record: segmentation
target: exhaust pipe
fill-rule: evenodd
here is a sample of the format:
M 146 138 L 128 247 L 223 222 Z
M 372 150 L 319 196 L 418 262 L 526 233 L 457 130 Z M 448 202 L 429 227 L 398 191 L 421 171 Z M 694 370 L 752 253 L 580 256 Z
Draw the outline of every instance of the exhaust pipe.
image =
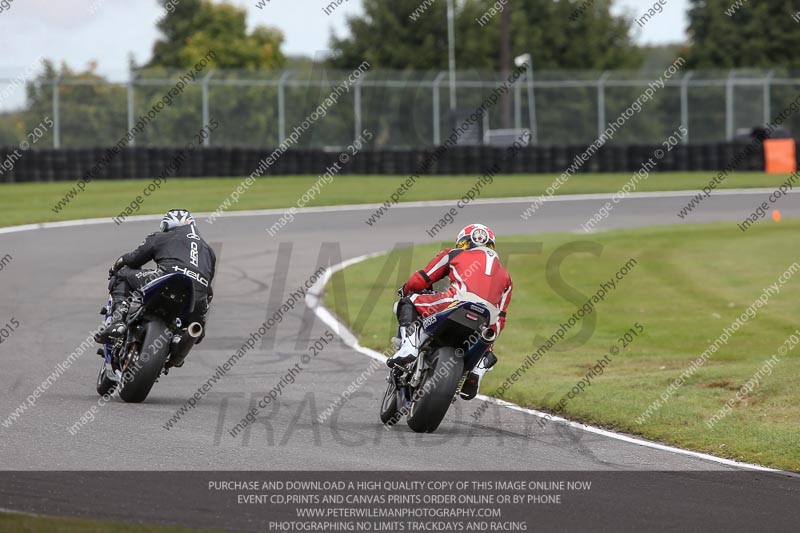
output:
M 168 363 L 168 367 L 181 367 L 184 363 L 187 356 L 203 332 L 203 328 L 201 324 L 197 322 L 192 322 L 186 329 L 186 334 L 179 335 L 175 335 L 172 340 L 170 352 L 170 357 Z
M 203 332 L 203 328 L 201 324 L 197 322 L 193 322 L 187 327 L 187 331 L 190 336 L 196 339 L 201 336 Z
M 466 360 L 472 360 L 476 357 L 481 357 L 485 354 L 487 349 L 495 342 L 497 335 L 493 329 L 486 327 L 470 337 L 471 346 L 464 356 Z
M 491 328 L 487 327 L 481 331 L 480 342 L 485 345 L 488 346 L 495 342 L 497 335 L 495 331 Z

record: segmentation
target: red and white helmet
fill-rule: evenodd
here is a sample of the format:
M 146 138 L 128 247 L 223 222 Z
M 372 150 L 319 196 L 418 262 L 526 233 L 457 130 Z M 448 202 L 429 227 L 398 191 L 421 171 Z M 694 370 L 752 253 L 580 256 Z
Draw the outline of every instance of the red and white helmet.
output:
M 493 231 L 488 227 L 482 224 L 472 224 L 463 228 L 459 233 L 456 242 L 456 248 L 465 249 L 469 249 L 479 247 L 487 247 L 494 250 L 495 242 L 495 236 Z

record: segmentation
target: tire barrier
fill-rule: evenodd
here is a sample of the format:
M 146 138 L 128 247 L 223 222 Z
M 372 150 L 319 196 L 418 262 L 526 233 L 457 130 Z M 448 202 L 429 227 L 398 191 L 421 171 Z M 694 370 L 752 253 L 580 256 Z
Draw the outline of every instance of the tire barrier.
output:
M 764 171 L 766 161 L 763 144 L 755 148 L 741 140 L 729 143 L 679 145 L 668 151 L 661 145 L 605 145 L 584 163 L 580 159 L 587 146 L 568 145 L 532 146 L 521 148 L 515 157 L 509 158 L 506 148 L 486 146 L 456 146 L 438 154 L 435 148 L 365 150 L 340 160 L 342 153 L 339 149 L 291 149 L 277 159 L 264 175 L 320 175 L 336 163 L 340 166 L 342 174 L 369 175 L 414 175 L 427 166 L 427 175 L 480 175 L 496 164 L 502 174 L 562 174 L 572 165 L 577 173 L 617 173 L 636 172 L 659 148 L 665 152 L 655 171 L 718 171 L 732 165 L 736 171 Z M 182 147 L 136 147 L 124 149 L 109 160 L 107 148 L 75 148 L 30 150 L 20 153 L 18 147 L 0 147 L 0 182 L 29 182 L 76 181 L 96 166 L 98 179 L 156 178 L 177 158 L 183 161 L 175 172 L 175 177 L 245 177 L 258 167 L 260 161 L 273 153 L 273 148 L 233 147 L 207 147 L 188 152 Z M 800 164 L 800 149 L 795 156 Z

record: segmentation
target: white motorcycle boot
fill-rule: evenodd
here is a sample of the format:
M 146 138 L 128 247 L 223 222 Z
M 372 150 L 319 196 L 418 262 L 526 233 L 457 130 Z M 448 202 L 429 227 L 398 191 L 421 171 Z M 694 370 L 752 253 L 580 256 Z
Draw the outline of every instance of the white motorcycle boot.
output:
M 408 328 L 400 327 L 400 332 L 399 347 L 394 355 L 387 360 L 387 366 L 393 368 L 396 364 L 400 364 L 406 366 L 414 362 L 418 356 L 419 352 L 419 347 L 424 339 L 421 337 L 421 328 L 417 327 Z

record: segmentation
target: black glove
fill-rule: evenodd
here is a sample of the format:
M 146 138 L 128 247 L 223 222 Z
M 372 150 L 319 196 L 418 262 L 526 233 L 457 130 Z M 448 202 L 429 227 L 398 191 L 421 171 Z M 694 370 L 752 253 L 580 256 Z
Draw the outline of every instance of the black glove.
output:
M 111 267 L 109 270 L 109 279 L 111 279 L 124 265 L 125 267 L 124 262 L 122 257 L 119 257 Z

